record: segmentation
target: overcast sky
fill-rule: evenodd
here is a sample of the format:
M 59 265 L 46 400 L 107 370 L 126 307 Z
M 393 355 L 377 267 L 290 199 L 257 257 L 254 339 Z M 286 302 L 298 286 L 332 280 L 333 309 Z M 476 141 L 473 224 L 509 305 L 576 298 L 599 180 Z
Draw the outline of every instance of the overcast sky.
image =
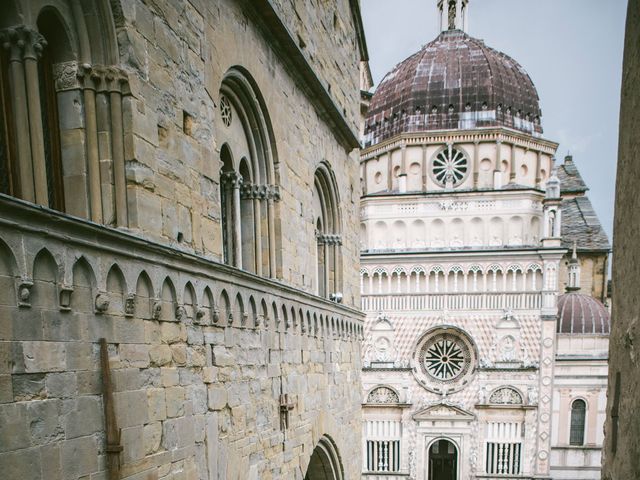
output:
M 485 41 L 488 46 L 503 52 L 517 60 L 529 74 L 538 90 L 541 102 L 544 138 L 560 143 L 557 154 L 559 163 L 569 150 L 590 189 L 589 196 L 611 241 L 617 152 L 620 92 L 626 0 L 470 0 L 468 34 Z M 360 0 L 369 51 L 371 69 L 375 85 L 398 63 L 419 49 L 438 34 L 437 0 Z

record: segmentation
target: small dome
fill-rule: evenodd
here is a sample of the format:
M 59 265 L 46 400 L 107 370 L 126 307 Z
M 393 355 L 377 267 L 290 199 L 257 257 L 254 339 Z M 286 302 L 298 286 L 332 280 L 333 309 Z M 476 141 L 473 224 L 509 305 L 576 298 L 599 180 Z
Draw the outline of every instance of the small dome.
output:
M 365 124 L 365 146 L 375 144 L 400 133 L 447 129 L 467 129 L 480 127 L 503 126 L 538 135 L 542 133 L 539 97 L 532 81 L 524 69 L 512 58 L 485 45 L 483 41 L 474 38 L 459 30 L 450 30 L 441 33 L 436 39 L 424 46 L 421 50 L 400 63 L 385 76 L 373 95 Z
M 580 334 L 609 334 L 610 330 L 610 316 L 606 307 L 599 301 L 591 296 L 574 292 L 568 292 L 558 297 L 558 318 L 557 333 Z

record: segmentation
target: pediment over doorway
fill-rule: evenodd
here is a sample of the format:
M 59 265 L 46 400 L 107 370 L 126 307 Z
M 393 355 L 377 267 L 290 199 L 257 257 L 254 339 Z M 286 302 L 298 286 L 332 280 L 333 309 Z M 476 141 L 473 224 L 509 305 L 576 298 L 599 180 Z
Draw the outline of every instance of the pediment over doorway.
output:
M 472 413 L 456 406 L 444 403 L 440 403 L 426 407 L 413 415 L 413 419 L 418 422 L 424 421 L 443 420 L 447 420 L 469 422 L 475 419 L 475 415 Z

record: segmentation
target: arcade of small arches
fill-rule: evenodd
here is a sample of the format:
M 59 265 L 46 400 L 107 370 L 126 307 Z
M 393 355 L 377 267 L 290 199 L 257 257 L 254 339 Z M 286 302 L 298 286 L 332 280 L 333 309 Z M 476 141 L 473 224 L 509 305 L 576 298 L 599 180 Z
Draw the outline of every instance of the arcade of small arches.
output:
M 409 222 L 401 220 L 388 221 L 384 220 L 368 221 L 369 225 L 362 223 L 360 228 L 361 246 L 364 251 L 393 249 L 450 248 L 475 247 L 479 248 L 507 246 L 537 246 L 542 236 L 541 220 L 539 216 L 533 216 L 528 219 L 518 216 L 513 216 L 506 218 L 496 216 L 486 220 L 480 217 L 466 218 L 453 218 L 446 221 L 436 218 L 426 222 L 420 218 Z
M 362 326 L 340 315 L 331 315 L 297 301 L 287 301 L 256 288 L 235 285 L 205 277 L 190 276 L 178 271 L 167 275 L 153 266 L 125 261 L 119 262 L 82 253 L 70 257 L 62 253 L 55 255 L 46 247 L 41 247 L 33 257 L 17 259 L 7 245 L 0 242 L 0 285 L 4 305 L 17 305 L 22 308 L 53 308 L 63 311 L 77 311 L 99 315 L 121 316 L 163 321 L 183 321 L 196 324 L 284 332 L 312 337 L 341 339 L 346 341 L 361 339 L 363 334 Z M 17 265 L 27 265 L 29 270 L 24 270 Z
M 547 265 L 547 280 L 543 275 L 543 268 L 539 264 L 533 263 L 528 265 L 510 264 L 503 265 L 497 264 L 480 265 L 424 266 L 371 266 L 360 269 L 361 289 L 364 295 L 403 293 L 458 293 L 481 292 L 522 292 L 527 291 L 538 292 L 544 289 L 545 284 L 552 285 L 552 277 L 555 273 L 555 265 Z

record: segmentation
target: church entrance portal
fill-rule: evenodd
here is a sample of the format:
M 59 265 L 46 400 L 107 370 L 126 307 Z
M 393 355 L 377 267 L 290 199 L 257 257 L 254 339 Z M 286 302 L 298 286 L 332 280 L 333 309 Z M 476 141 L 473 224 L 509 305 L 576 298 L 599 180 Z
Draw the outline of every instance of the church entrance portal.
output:
M 428 480 L 457 480 L 457 468 L 458 456 L 456 447 L 453 443 L 445 439 L 441 439 L 434 442 L 429 449 L 428 476 Z
M 304 480 L 343 480 L 343 469 L 334 443 L 328 436 L 323 436 L 315 448 L 311 457 L 310 462 Z

